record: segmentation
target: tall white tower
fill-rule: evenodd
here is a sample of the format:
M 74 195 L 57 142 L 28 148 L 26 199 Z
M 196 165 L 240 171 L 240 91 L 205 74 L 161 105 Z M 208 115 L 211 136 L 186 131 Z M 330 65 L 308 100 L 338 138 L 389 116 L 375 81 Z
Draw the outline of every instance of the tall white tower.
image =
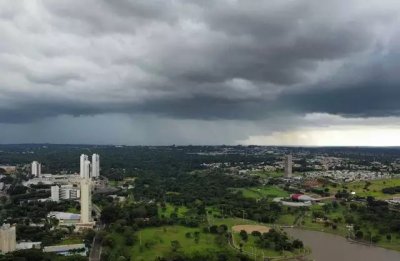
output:
M 97 154 L 93 154 L 92 157 L 92 177 L 96 178 L 100 176 L 100 156 Z
M 91 212 L 92 212 L 91 188 L 91 182 L 90 178 L 83 178 L 82 177 L 80 186 L 81 186 L 80 198 L 81 206 L 81 223 L 86 224 L 92 222 Z
M 83 153 L 80 157 L 80 176 L 81 178 L 85 177 L 85 163 L 88 159 L 88 156 L 84 154 Z
M 291 177 L 292 175 L 292 155 L 288 154 L 289 155 L 285 155 L 284 162 L 285 177 Z
M 41 164 L 39 162 L 35 161 L 33 161 L 31 165 L 31 174 L 35 176 L 36 177 L 40 177 L 41 175 Z
M 80 185 L 81 193 L 80 191 L 81 203 L 81 223 L 86 224 L 91 222 L 92 221 L 91 214 L 92 210 L 91 189 L 90 161 L 86 160 L 84 163 L 83 174 L 83 178 L 81 175 L 81 181 Z

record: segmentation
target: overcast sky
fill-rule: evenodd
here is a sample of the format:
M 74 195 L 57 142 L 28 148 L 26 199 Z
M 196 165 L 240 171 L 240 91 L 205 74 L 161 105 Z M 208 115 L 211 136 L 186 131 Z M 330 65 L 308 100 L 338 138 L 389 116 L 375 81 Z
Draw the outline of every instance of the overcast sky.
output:
M 235 0 L 115 0 L 32 0 L 20 1 L 0 0 L 0 143 L 24 143 L 31 142 L 152 145 L 187 144 L 331 145 L 366 145 L 381 146 L 400 145 L 400 1 L 378 0 L 373 1 L 267 0 L 263 1 Z

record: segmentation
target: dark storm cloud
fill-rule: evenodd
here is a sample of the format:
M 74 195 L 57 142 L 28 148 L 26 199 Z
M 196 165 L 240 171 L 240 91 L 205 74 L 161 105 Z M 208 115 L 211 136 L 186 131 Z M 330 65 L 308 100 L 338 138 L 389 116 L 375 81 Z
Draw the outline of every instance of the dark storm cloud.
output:
M 346 5 L 332 1 L 322 3 L 318 1 L 221 1 L 97 1 L 65 1 L 0 1 L 0 32 L 2 39 L 0 46 L 0 122 L 24 122 L 61 115 L 92 115 L 109 113 L 152 114 L 164 117 L 190 119 L 221 119 L 256 120 L 268 119 L 284 113 L 301 115 L 314 112 L 365 117 L 399 115 L 400 103 L 396 102 L 400 96 L 397 58 L 393 55 L 399 52 L 398 21 L 400 6 L 397 1 L 381 1 L 377 3 L 362 1 L 346 1 Z
M 396 71 L 400 66 L 398 54 L 392 57 L 386 57 L 382 60 L 377 61 L 365 67 L 354 69 L 350 69 L 350 73 L 355 76 L 360 74 L 364 78 L 352 83 L 352 79 L 348 79 L 348 83 L 343 83 L 339 85 L 332 85 L 336 88 L 316 88 L 309 92 L 294 93 L 283 96 L 279 101 L 299 112 L 323 112 L 350 117 L 377 117 L 396 116 L 400 115 L 400 107 L 399 103 L 400 93 L 400 78 Z

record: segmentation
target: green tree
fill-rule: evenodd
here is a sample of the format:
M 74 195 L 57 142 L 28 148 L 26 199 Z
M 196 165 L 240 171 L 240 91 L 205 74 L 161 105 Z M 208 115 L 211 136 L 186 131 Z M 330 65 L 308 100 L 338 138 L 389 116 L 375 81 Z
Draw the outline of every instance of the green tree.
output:
M 177 252 L 181 247 L 181 245 L 179 241 L 178 240 L 174 240 L 172 241 L 171 242 L 171 249 L 173 252 Z
M 246 231 L 245 230 L 241 230 L 239 234 L 242 240 L 247 241 L 248 237 L 248 235 Z

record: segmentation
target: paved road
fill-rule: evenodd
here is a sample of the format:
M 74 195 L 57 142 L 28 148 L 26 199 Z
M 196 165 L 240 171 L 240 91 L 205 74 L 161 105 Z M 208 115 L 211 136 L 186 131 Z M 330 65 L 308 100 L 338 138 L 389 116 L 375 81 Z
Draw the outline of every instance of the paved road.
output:
M 95 204 L 92 205 L 92 210 L 95 212 L 97 217 L 100 218 L 101 214 L 101 209 Z
M 89 261 L 100 261 L 101 253 L 102 249 L 101 245 L 101 241 L 96 234 L 95 238 L 93 240 L 91 251 L 89 257 Z
M 101 253 L 102 249 L 101 245 L 101 241 L 98 236 L 98 231 L 100 231 L 103 227 L 100 221 L 101 211 L 101 210 L 97 205 L 93 204 L 92 206 L 92 210 L 95 212 L 98 219 L 97 224 L 97 231 L 92 243 L 91 249 L 89 257 L 89 261 L 100 261 Z

